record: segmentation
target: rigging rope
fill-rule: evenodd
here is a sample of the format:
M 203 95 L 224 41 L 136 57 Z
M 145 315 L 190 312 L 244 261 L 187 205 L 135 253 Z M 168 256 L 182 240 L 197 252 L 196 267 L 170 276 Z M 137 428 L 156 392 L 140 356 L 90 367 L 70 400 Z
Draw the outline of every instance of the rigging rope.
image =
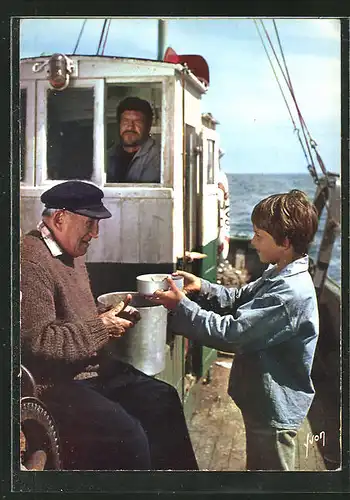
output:
M 321 157 L 316 148 L 317 144 L 313 139 L 310 134 L 300 110 L 291 81 L 283 51 L 275 20 L 273 21 L 281 53 L 285 68 L 285 72 L 283 69 L 280 62 L 268 33 L 262 20 L 260 21 L 270 45 L 286 84 L 289 90 L 295 105 L 308 153 L 310 161 L 309 163 L 304 146 L 301 140 L 299 131 L 296 127 L 293 118 L 292 120 L 294 127 L 298 134 L 298 138 L 303 150 L 305 158 L 309 164 L 308 169 L 316 184 L 318 183 L 318 179 L 315 166 L 310 147 L 314 150 L 316 157 L 323 174 L 327 176 L 328 173 L 323 162 Z M 273 67 L 265 45 L 255 20 L 254 21 L 264 48 L 268 56 L 271 66 Z M 274 75 L 282 93 L 284 100 L 286 101 L 277 75 L 273 68 Z M 290 116 L 291 112 L 287 104 L 286 103 Z M 308 135 L 309 141 L 307 139 L 306 134 Z
M 269 61 L 285 102 L 293 124 L 294 126 L 294 130 L 297 131 L 299 141 L 301 145 L 306 160 L 308 164 L 307 167 L 310 174 L 316 184 L 319 185 L 319 180 L 305 132 L 305 127 L 309 136 L 311 148 L 313 148 L 322 171 L 326 178 L 328 178 L 328 173 L 319 154 L 316 149 L 317 143 L 311 138 L 297 103 L 287 66 L 284 56 L 282 46 L 279 38 L 275 21 L 274 24 L 283 60 L 286 70 L 287 78 L 285 75 L 266 29 L 262 21 L 261 22 L 268 40 L 284 78 L 288 88 L 289 89 L 296 107 L 304 138 L 308 150 L 309 156 L 311 160 L 311 164 L 309 163 L 303 143 L 300 137 L 299 130 L 296 126 L 292 115 L 284 94 L 274 67 L 256 22 L 254 19 L 255 24 L 263 46 Z M 329 203 L 324 189 L 320 193 L 324 200 L 324 205 L 329 215 L 330 211 Z
M 308 141 L 307 140 L 305 132 L 305 123 L 300 111 L 294 92 L 293 88 L 290 81 L 288 70 L 287 71 L 289 82 L 280 63 L 279 59 L 273 46 L 272 42 L 264 24 L 262 20 L 260 20 L 266 36 L 268 40 L 275 57 L 285 81 L 288 88 L 294 101 L 299 119 L 305 142 L 308 151 L 309 157 L 313 170 L 316 170 L 315 167 Z M 280 49 L 282 54 L 284 53 L 280 44 Z M 277 31 L 276 23 L 275 28 Z M 283 54 L 283 60 L 285 60 Z M 278 38 L 280 43 L 279 36 Z
M 294 127 L 294 132 L 297 132 L 298 139 L 302 148 L 306 161 L 309 165 L 309 160 L 303 143 L 300 136 L 300 131 L 297 127 L 293 117 L 289 106 L 281 85 L 276 72 L 273 64 L 267 49 L 256 20 L 254 18 L 254 22 L 261 41 L 266 54 L 270 64 L 280 90 L 290 116 L 292 122 Z
M 83 22 L 83 24 L 79 34 L 78 37 L 75 47 L 72 54 L 74 55 L 75 54 L 81 39 L 85 26 L 85 25 L 87 21 L 87 19 L 86 18 Z
M 109 19 L 108 22 L 108 24 L 106 33 L 104 41 L 102 50 L 101 55 L 105 54 L 104 53 L 105 48 L 107 40 L 110 27 L 111 23 L 111 19 Z
M 308 136 L 311 147 L 313 148 L 317 158 L 319 164 L 322 171 L 325 176 L 327 175 L 327 171 L 325 167 L 321 157 L 316 149 L 317 144 L 312 138 L 310 134 L 307 126 L 298 106 L 295 95 L 288 69 L 284 55 L 281 42 L 277 28 L 275 20 L 273 18 L 273 22 L 278 42 L 284 65 L 288 79 L 290 91 L 292 95 L 293 99 L 295 103 L 299 118 L 303 131 L 304 136 L 308 149 L 311 159 L 312 159 L 311 151 L 305 137 L 304 126 Z M 312 166 L 314 173 L 316 170 L 313 161 Z
M 106 30 L 107 19 L 105 19 L 103 25 L 101 32 L 101 34 L 98 47 L 97 50 L 96 55 L 99 55 L 100 47 L 101 49 L 102 41 L 104 36 L 105 28 Z
M 314 150 L 318 163 L 323 173 L 326 184 L 322 186 L 322 184 L 318 179 L 313 160 L 312 165 L 308 165 L 308 169 L 316 184 L 318 184 L 320 190 L 316 190 L 316 197 L 322 197 L 321 206 L 319 200 L 315 200 L 320 219 L 322 211 L 322 203 L 327 212 L 327 217 L 321 244 L 319 251 L 318 258 L 313 279 L 318 297 L 320 296 L 326 275 L 331 255 L 332 248 L 336 237 L 336 228 L 340 221 L 334 220 L 335 213 L 332 208 L 336 193 L 334 179 L 326 169 L 322 159 L 316 148 L 317 144 L 312 138 L 309 132 L 305 122 L 301 114 L 295 95 L 282 47 L 275 20 L 273 20 L 274 26 L 288 81 L 288 86 L 295 104 L 309 154 L 311 159 L 312 157 L 308 142 L 306 140 L 305 129 L 311 146 Z M 332 194 L 329 193 L 329 188 L 332 188 Z

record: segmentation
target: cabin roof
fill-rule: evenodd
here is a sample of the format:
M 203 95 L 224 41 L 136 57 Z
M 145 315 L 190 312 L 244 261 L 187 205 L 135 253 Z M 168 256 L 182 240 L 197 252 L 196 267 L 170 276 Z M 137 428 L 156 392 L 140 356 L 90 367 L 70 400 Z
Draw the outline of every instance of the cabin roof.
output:
M 142 61 L 160 64 L 164 64 L 168 65 L 177 66 L 178 64 L 167 62 L 162 60 L 142 58 L 132 57 L 117 56 L 86 54 L 64 54 L 70 58 L 97 59 L 102 60 L 113 59 L 135 61 Z M 22 62 L 40 59 L 45 59 L 52 56 L 54 54 L 43 54 L 45 55 L 32 56 L 20 59 L 21 63 Z
M 151 59 L 132 57 L 111 56 L 103 55 L 72 54 L 64 54 L 69 58 L 76 61 L 81 61 L 87 63 L 90 61 L 95 63 L 113 61 L 117 62 L 135 64 L 140 64 L 146 66 L 151 66 L 161 68 L 171 68 L 175 71 L 181 72 L 185 67 L 180 63 L 167 62 L 162 60 Z M 205 92 L 207 90 L 207 86 L 203 84 L 191 70 L 187 70 L 187 77 L 191 82 L 197 86 L 201 93 Z M 21 64 L 44 61 L 48 60 L 53 54 L 48 54 L 46 55 L 39 55 L 20 59 Z

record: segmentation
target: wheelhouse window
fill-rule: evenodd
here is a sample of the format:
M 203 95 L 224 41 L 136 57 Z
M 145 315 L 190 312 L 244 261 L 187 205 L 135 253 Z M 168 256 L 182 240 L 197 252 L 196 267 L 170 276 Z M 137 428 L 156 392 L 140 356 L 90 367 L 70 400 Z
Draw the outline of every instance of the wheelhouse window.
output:
M 27 111 L 27 93 L 26 89 L 21 89 L 20 96 L 20 182 L 24 181 L 25 172 L 26 168 L 26 133 Z
M 90 180 L 93 172 L 93 124 L 94 102 L 94 92 L 92 88 L 69 88 L 63 91 L 48 90 L 47 101 L 47 178 L 51 180 L 79 179 Z
M 215 147 L 215 141 L 211 140 L 207 140 L 208 147 L 207 152 L 208 156 L 207 171 L 207 183 L 209 184 L 213 184 L 214 182 L 214 171 L 215 159 L 214 155 Z
M 149 136 L 154 142 L 150 155 L 152 158 L 152 166 L 157 161 L 159 172 L 161 171 L 161 156 L 162 134 L 161 130 L 162 110 L 162 84 L 157 82 L 144 82 L 131 85 L 127 84 L 113 83 L 107 84 L 106 93 L 106 150 L 105 173 L 107 183 L 131 182 L 134 183 L 143 182 L 160 183 L 160 173 L 157 180 L 145 180 L 139 179 L 131 173 L 131 166 L 135 162 L 134 157 L 125 159 L 124 171 L 121 175 L 119 171 L 119 156 L 123 157 L 124 147 L 123 141 L 120 134 L 121 132 L 120 125 L 117 121 L 117 109 L 120 103 L 125 99 L 129 97 L 136 97 L 147 101 L 150 105 L 153 115 L 152 125 L 148 135 L 145 131 L 145 136 L 140 141 L 142 148 Z M 148 162 L 147 155 L 146 156 L 146 162 Z

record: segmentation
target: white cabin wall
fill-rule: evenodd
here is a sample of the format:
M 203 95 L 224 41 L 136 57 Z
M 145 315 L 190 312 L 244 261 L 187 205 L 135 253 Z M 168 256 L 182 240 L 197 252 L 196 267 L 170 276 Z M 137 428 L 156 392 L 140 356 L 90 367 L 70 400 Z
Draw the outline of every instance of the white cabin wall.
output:
M 180 77 L 175 65 L 164 63 L 153 65 L 146 61 L 133 62 L 117 60 L 113 58 L 94 60 L 88 57 L 78 59 L 78 80 L 71 79 L 71 87 L 89 87 L 95 84 L 95 121 L 100 137 L 97 150 L 95 145 L 95 175 L 92 179 L 103 189 L 105 196 L 104 201 L 112 214 L 112 219 L 100 221 L 100 237 L 92 243 L 87 254 L 87 262 L 150 263 L 163 263 L 176 262 L 178 258 L 183 257 L 183 156 L 182 89 Z M 105 98 L 104 82 L 109 84 L 114 81 L 137 84 L 143 78 L 151 83 L 162 82 L 162 97 L 163 119 L 161 125 L 162 132 L 163 186 L 153 188 L 140 185 L 121 187 L 104 186 L 102 167 L 104 162 L 105 116 L 102 105 Z M 36 174 L 34 179 L 26 185 L 21 185 L 21 227 L 24 233 L 34 228 L 40 219 L 43 208 L 40 197 L 43 191 L 60 182 L 46 179 L 46 152 L 47 148 L 46 121 L 47 114 L 46 95 L 48 87 L 47 76 L 47 67 L 37 74 L 32 71 L 33 64 L 39 59 L 34 59 L 21 64 L 21 78 L 30 87 L 37 79 L 37 119 L 35 160 Z M 202 91 L 199 85 L 186 76 L 186 122 L 196 128 L 196 132 L 200 134 L 200 99 Z M 48 58 L 41 58 L 42 62 Z
M 147 263 L 159 264 L 172 262 L 172 241 L 169 235 L 169 224 L 172 212 L 172 200 L 168 189 L 166 193 L 160 193 L 160 197 L 144 197 L 123 196 L 117 197 L 112 193 L 106 193 L 104 202 L 112 214 L 112 218 L 101 221 L 99 238 L 92 243 L 87 253 L 87 262 Z
M 162 163 L 163 167 L 162 172 L 162 177 L 161 181 L 164 186 L 173 187 L 174 179 L 174 152 L 176 151 L 175 144 L 174 132 L 176 129 L 174 125 L 178 113 L 175 112 L 176 107 L 174 102 L 175 98 L 175 84 L 174 77 L 168 77 L 164 79 L 162 93 L 162 110 L 163 110 L 161 127 L 162 143 Z
M 40 199 L 41 194 L 47 189 L 45 188 L 31 188 L 21 187 L 20 212 L 20 227 L 23 234 L 24 234 L 34 229 L 41 219 L 41 215 L 44 207 Z
M 216 185 L 209 185 L 205 187 L 204 192 L 203 214 L 202 237 L 203 246 L 206 245 L 218 237 L 218 208 L 217 189 Z
M 174 230 L 173 239 L 174 243 L 173 248 L 173 262 L 176 262 L 177 259 L 183 257 L 184 248 L 183 247 L 184 236 L 183 219 L 183 143 L 182 102 L 182 90 L 181 79 L 176 78 L 174 92 L 175 93 L 174 100 L 173 129 L 174 144 L 173 153 L 173 183 L 174 195 L 172 220 L 173 232 Z
M 203 140 L 203 168 L 204 172 L 203 179 L 203 201 L 202 224 L 202 230 L 203 246 L 217 238 L 218 234 L 218 198 L 217 194 L 218 190 L 219 153 L 219 135 L 217 131 L 203 126 L 202 132 Z M 215 141 L 214 152 L 214 184 L 207 184 L 208 164 L 208 149 L 207 140 L 211 140 Z
M 200 133 L 202 124 L 201 119 L 201 96 L 198 92 L 198 90 L 194 89 L 192 84 L 190 82 L 186 82 L 185 105 L 185 122 L 189 125 L 193 126 L 196 130 L 196 133 L 199 134 Z
M 35 153 L 36 139 L 35 122 L 36 124 L 35 115 L 35 88 L 36 84 L 35 81 L 23 81 L 21 84 L 21 89 L 25 90 L 28 104 L 26 111 L 26 121 L 25 136 L 26 144 L 24 145 L 25 149 L 25 166 L 23 184 L 35 185 L 35 166 L 36 162 Z
M 182 74 L 178 73 L 175 84 L 174 113 L 173 130 L 170 135 L 174 137 L 174 169 L 173 176 L 174 198 L 173 224 L 174 236 L 173 261 L 184 256 L 184 236 L 183 217 L 184 211 L 183 188 L 183 135 L 184 131 L 183 116 L 183 97 Z M 198 90 L 193 88 L 192 82 L 187 79 L 185 81 L 185 123 L 194 127 L 199 135 L 201 124 L 201 113 L 200 109 L 201 101 L 201 96 Z
M 176 79 L 175 90 L 175 111 L 174 128 L 177 132 L 174 136 L 174 149 L 175 153 L 174 162 L 174 178 L 173 183 L 175 192 L 173 221 L 174 233 L 174 262 L 178 257 L 183 257 L 184 251 L 183 243 L 184 239 L 183 222 L 184 205 L 183 196 L 183 114 L 182 116 L 183 100 L 182 75 L 180 73 Z M 195 128 L 197 134 L 200 135 L 202 129 L 201 106 L 201 92 L 194 86 L 192 81 L 186 78 L 185 85 L 185 123 Z M 209 211 L 213 210 L 211 202 Z M 204 198 L 204 204 L 206 207 L 207 203 Z M 215 213 L 218 212 L 215 205 Z M 215 228 L 217 225 L 217 221 L 215 221 Z M 215 197 L 216 191 L 213 195 Z M 213 229 L 210 234 L 213 233 Z
M 109 188 L 104 188 L 105 195 L 103 202 L 113 215 L 110 219 L 101 220 L 99 226 L 99 238 L 93 241 L 87 252 L 87 262 L 150 263 L 156 264 L 173 262 L 172 257 L 172 241 L 169 224 L 171 220 L 173 209 L 172 189 L 159 188 L 152 190 L 120 188 L 117 192 Z M 47 188 L 23 188 L 20 206 L 20 223 L 21 229 L 24 234 L 35 228 L 40 219 L 44 207 L 40 200 L 41 195 Z
M 77 73 L 72 73 L 72 79 L 78 77 L 79 79 L 92 78 L 99 78 L 112 77 L 125 78 L 126 83 L 130 81 L 130 76 L 142 78 L 145 77 L 149 82 L 153 76 L 157 79 L 159 75 L 166 76 L 173 76 L 175 64 L 163 63 L 157 62 L 156 66 L 145 59 L 144 61 L 132 59 L 124 60 L 119 58 L 107 57 L 72 56 Z M 32 72 L 33 63 L 42 62 L 48 61 L 49 57 L 43 57 L 25 60 L 21 62 L 20 71 L 20 79 L 38 80 L 39 79 L 46 80 L 47 76 L 47 65 L 40 72 Z

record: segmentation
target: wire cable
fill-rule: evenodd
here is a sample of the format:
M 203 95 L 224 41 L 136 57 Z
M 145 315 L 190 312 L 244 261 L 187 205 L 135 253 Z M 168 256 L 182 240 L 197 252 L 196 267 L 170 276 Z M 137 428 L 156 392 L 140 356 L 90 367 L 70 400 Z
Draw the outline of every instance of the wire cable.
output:
M 296 98 L 289 73 L 284 54 L 280 38 L 278 33 L 277 26 L 275 20 L 273 20 L 274 25 L 281 53 L 285 68 L 285 73 L 274 48 L 270 37 L 268 33 L 262 20 L 260 21 L 275 57 L 295 105 L 303 134 L 309 157 L 311 161 L 311 165 L 308 167 L 310 172 L 316 173 L 316 170 L 312 154 L 310 147 L 314 150 L 318 163 L 321 169 L 323 174 L 326 176 L 328 172 L 327 171 L 321 157 L 316 148 L 317 144 L 313 139 L 308 129 L 305 121 L 302 115 L 298 104 Z M 315 177 L 315 182 L 317 182 L 317 174 L 313 177 Z M 306 150 L 303 147 L 304 155 Z M 306 135 L 307 135 L 309 140 L 308 141 Z M 278 79 L 275 73 L 275 77 Z
M 87 19 L 86 18 L 83 22 L 83 24 L 79 34 L 78 37 L 75 47 L 72 54 L 74 55 L 75 54 L 81 39 L 85 26 L 85 25 L 87 21 Z
M 101 49 L 102 41 L 104 36 L 105 28 L 106 30 L 107 19 L 105 19 L 103 25 L 101 32 L 101 34 L 98 47 L 97 50 L 96 55 L 99 55 L 100 47 Z
M 327 174 L 327 170 L 321 157 L 316 148 L 317 144 L 311 136 L 307 126 L 304 119 L 301 114 L 299 107 L 297 104 L 294 90 L 292 84 L 285 58 L 284 53 L 278 31 L 276 23 L 273 18 L 273 22 L 280 50 L 284 64 L 289 83 L 289 87 L 296 105 L 297 110 L 299 118 L 301 123 L 305 128 L 306 132 L 308 136 L 311 147 L 314 151 L 318 162 L 323 174 L 326 176 Z M 308 148 L 310 156 L 312 151 Z M 304 133 L 304 127 L 303 130 Z
M 110 27 L 111 23 L 111 19 L 108 19 L 108 24 L 105 37 L 102 50 L 101 55 L 105 54 L 104 53 L 105 48 L 107 40 Z
M 260 20 L 262 26 L 265 32 L 265 34 L 269 42 L 271 48 L 278 64 L 287 86 L 288 87 L 295 105 L 303 134 L 305 142 L 311 162 L 312 166 L 315 167 L 314 162 L 309 144 L 309 143 L 306 137 L 305 128 L 307 129 L 306 125 L 299 108 L 295 95 L 293 88 L 291 84 L 288 80 L 282 67 L 273 45 L 270 37 L 264 24 L 262 20 Z M 280 46 L 281 53 L 283 53 L 282 46 Z M 308 135 L 310 140 L 311 139 L 310 135 L 307 130 Z M 277 29 L 276 23 L 274 28 Z M 283 58 L 285 62 L 285 60 L 283 54 Z M 289 73 L 287 72 L 287 73 L 289 77 Z
M 254 18 L 254 22 L 261 41 L 266 54 L 277 82 L 288 111 L 290 117 L 294 127 L 294 132 L 297 132 L 298 139 L 302 148 L 306 161 L 309 165 L 309 159 L 307 155 L 305 147 L 301 139 L 300 135 L 300 131 L 297 127 L 288 103 L 281 85 L 270 56 L 266 47 L 266 45 L 261 34 L 259 27 L 255 19 Z

